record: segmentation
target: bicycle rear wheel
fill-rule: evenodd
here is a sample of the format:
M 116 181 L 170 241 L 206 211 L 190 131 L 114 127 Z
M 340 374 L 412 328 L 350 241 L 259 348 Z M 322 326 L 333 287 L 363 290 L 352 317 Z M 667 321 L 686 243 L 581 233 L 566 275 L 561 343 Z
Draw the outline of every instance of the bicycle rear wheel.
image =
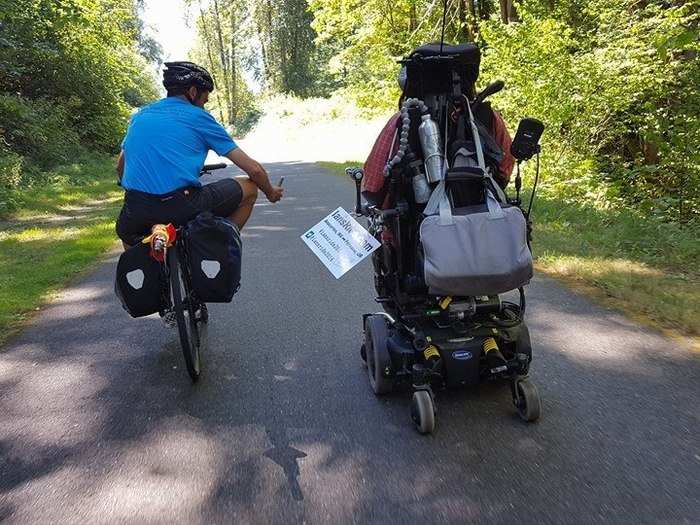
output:
M 187 273 L 187 268 L 182 264 L 179 245 L 168 252 L 168 262 L 173 300 L 173 304 L 179 335 L 180 342 L 185 360 L 187 370 L 193 382 L 198 381 L 201 373 L 201 352 L 206 345 L 207 337 L 207 331 L 208 313 L 204 304 L 199 302 L 193 297 Z

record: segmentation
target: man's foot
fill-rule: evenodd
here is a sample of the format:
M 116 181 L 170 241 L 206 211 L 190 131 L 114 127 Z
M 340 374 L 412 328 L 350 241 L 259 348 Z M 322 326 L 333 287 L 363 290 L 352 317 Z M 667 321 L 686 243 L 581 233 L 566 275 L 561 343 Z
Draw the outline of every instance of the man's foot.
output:
M 175 313 L 173 309 L 169 309 L 158 313 L 162 319 L 164 324 L 169 328 L 175 328 L 177 325 L 176 317 Z

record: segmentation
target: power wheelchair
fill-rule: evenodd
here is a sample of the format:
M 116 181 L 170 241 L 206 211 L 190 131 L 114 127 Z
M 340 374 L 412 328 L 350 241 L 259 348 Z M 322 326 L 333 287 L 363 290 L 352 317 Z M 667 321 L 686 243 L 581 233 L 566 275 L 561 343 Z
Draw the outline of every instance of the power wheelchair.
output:
M 346 172 L 357 184 L 355 214 L 368 218 L 368 229 L 382 244 L 372 255 L 376 301 L 382 305 L 384 312 L 363 315 L 364 339 L 359 352 L 367 367 L 370 386 L 376 395 L 383 395 L 403 386 L 412 390 L 411 416 L 420 434 L 432 433 L 435 426 L 435 392 L 446 388 L 471 387 L 488 380 L 509 383 L 516 411 L 524 421 L 535 421 L 540 417 L 541 405 L 537 389 L 528 377 L 532 354 L 529 331 L 524 321 L 526 302 L 523 286 L 517 288 L 518 300 L 507 300 L 499 295 L 452 296 L 432 294 L 426 284 L 420 226 L 426 215 L 426 204 L 414 182 L 428 167 L 418 127 L 421 104 L 404 104 L 404 125 L 400 133 L 403 151 L 388 162 L 385 176 L 390 205 L 364 201 L 361 194 L 362 169 L 349 167 Z M 516 196 L 510 198 L 483 167 L 461 166 L 454 152 L 465 146 L 470 153 L 475 145 L 469 143 L 469 120 L 465 105 L 478 117 L 491 110 L 484 99 L 504 86 L 498 81 L 477 94 L 474 89 L 479 67 L 479 50 L 473 44 L 452 46 L 429 45 L 419 48 L 402 62 L 406 76 L 404 100 L 418 100 L 436 122 L 445 152 L 444 189 L 454 209 L 483 205 L 488 191 L 499 196 L 502 205 L 521 208 L 520 162 L 540 153 L 538 142 L 544 126 L 533 119 L 525 119 L 520 126 L 511 150 L 518 163 L 515 181 Z M 435 191 L 435 184 L 429 180 L 430 191 Z M 531 229 L 528 220 L 527 247 Z

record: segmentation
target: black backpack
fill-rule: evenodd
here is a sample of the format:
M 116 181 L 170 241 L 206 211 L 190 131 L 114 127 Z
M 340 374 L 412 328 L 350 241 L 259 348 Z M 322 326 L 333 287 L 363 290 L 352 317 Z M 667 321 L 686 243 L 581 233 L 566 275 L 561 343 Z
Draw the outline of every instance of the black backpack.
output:
M 242 250 L 242 245 L 238 228 L 226 219 L 215 216 L 209 212 L 202 212 L 187 224 L 183 232 L 187 248 L 187 257 L 191 272 L 191 281 L 193 290 L 199 300 L 203 302 L 230 302 L 240 286 Z
M 165 280 L 162 264 L 155 260 L 149 255 L 150 249 L 149 245 L 140 243 L 133 246 L 121 254 L 117 266 L 115 282 L 115 292 L 125 310 L 133 317 L 142 317 L 158 312 L 161 308 L 163 287 Z

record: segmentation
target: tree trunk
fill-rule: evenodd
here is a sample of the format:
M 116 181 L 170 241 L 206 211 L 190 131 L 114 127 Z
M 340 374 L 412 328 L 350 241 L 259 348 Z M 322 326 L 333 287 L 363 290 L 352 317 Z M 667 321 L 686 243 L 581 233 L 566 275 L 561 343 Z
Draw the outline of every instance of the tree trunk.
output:
M 409 16 L 409 31 L 412 33 L 417 27 L 417 19 L 416 4 L 416 0 L 412 0 L 411 2 Z
M 515 22 L 519 21 L 519 17 L 518 17 L 515 5 L 513 0 L 509 0 L 507 1 L 508 5 L 508 16 L 509 22 Z
M 209 61 L 212 78 L 214 84 L 218 84 L 214 72 L 214 62 L 210 44 L 209 35 L 207 28 L 206 19 L 204 11 L 202 5 L 201 0 L 198 2 L 200 13 L 200 17 L 202 22 L 203 36 L 208 57 Z M 224 118 L 221 104 L 219 104 L 219 112 L 220 122 L 225 122 Z
M 476 14 L 476 9 L 475 0 L 466 0 L 469 8 L 469 14 L 470 14 L 468 22 L 470 35 L 470 41 L 475 42 L 478 36 L 479 31 L 477 15 Z
M 230 54 L 229 61 L 231 68 L 231 88 L 232 111 L 229 117 L 229 122 L 231 125 L 235 125 L 238 110 L 237 81 L 236 74 L 237 76 L 236 34 L 236 14 L 235 10 L 236 6 L 232 3 L 230 7 L 231 11 L 230 19 L 231 23 L 231 31 Z
M 511 22 L 515 22 L 519 20 L 513 0 L 499 0 L 500 6 L 501 19 L 504 24 L 507 24 Z
M 223 85 L 225 93 L 225 98 L 227 109 L 228 123 L 231 123 L 233 107 L 233 102 L 231 98 L 231 93 L 230 78 L 228 60 L 223 41 L 223 36 L 220 21 L 220 14 L 218 0 L 214 0 L 214 17 L 216 33 L 219 45 L 219 51 L 224 77 Z

